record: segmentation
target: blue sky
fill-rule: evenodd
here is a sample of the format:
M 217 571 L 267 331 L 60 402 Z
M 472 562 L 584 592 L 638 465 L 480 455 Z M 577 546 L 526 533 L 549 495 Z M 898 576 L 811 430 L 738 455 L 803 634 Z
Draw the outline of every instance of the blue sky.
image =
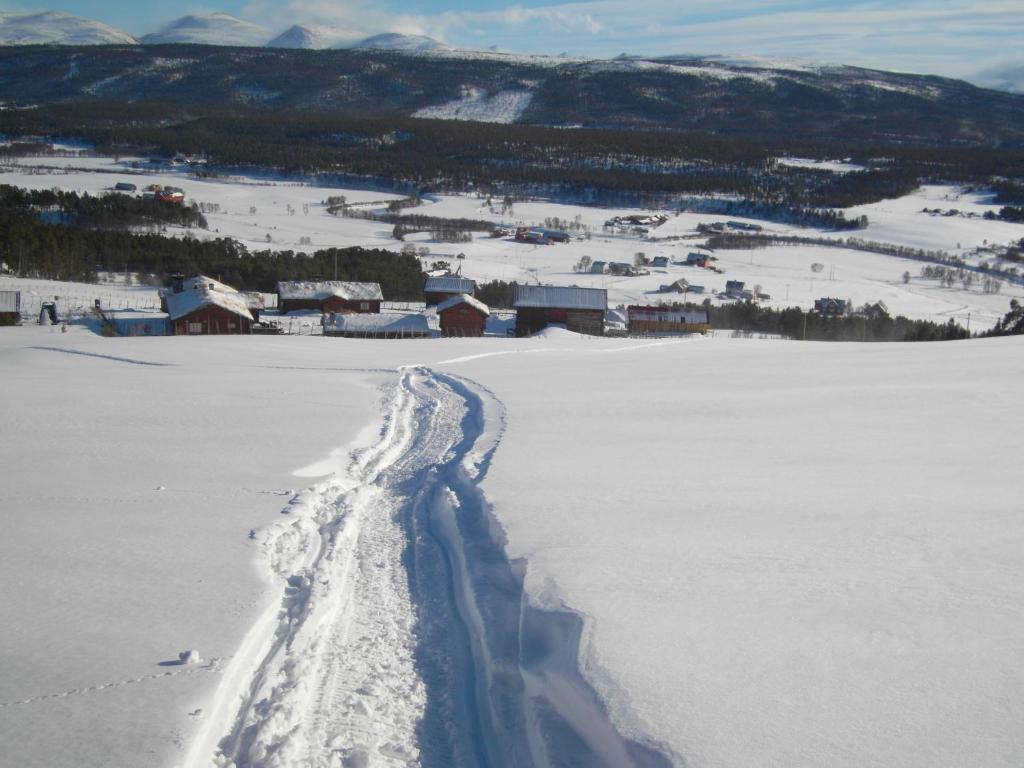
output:
M 582 0 L 577 2 L 477 0 L 229 0 L 220 2 L 146 3 L 115 0 L 63 0 L 45 6 L 31 0 L 0 0 L 0 7 L 12 12 L 53 9 L 93 18 L 140 36 L 185 13 L 205 13 L 220 10 L 261 25 L 276 33 L 294 23 L 330 25 L 353 37 L 387 31 L 429 34 L 457 47 L 495 47 L 513 52 L 611 56 L 624 52 L 652 55 L 684 53 L 753 56 L 854 64 L 885 69 L 966 76 L 990 66 L 1024 57 L 1024 0 L 823 0 Z

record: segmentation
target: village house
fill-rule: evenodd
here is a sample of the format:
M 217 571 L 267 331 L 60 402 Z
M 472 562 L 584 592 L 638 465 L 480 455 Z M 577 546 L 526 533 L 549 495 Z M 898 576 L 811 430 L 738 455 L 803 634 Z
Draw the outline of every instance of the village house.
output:
M 517 312 L 515 332 L 517 336 L 531 335 L 552 324 L 561 324 L 571 331 L 593 335 L 604 335 L 604 317 L 607 307 L 607 292 L 603 289 L 525 285 L 516 284 L 513 293 L 513 306 Z
M 627 308 L 628 320 L 628 328 L 631 333 L 650 334 L 706 333 L 710 328 L 708 311 L 703 308 L 682 308 L 663 306 L 640 306 L 632 305 Z
M 685 278 L 681 278 L 669 284 L 664 284 L 659 287 L 659 293 L 686 293 L 689 288 L 688 282 Z
M 424 284 L 424 294 L 427 307 L 435 306 L 451 298 L 464 294 L 471 296 L 475 294 L 476 284 L 473 280 L 456 275 L 445 275 L 441 276 L 432 276 L 427 278 Z
M 669 265 L 669 258 L 666 256 L 657 256 L 651 259 L 650 266 L 657 268 L 667 268 Z
M 851 307 L 851 302 L 847 300 L 829 297 L 824 297 L 814 301 L 814 311 L 825 317 L 841 317 L 849 314 Z
M 441 335 L 445 337 L 479 337 L 484 335 L 490 311 L 487 305 L 467 294 L 462 294 L 451 298 L 437 305 L 437 311 L 440 323 Z
M 324 335 L 330 337 L 373 339 L 393 339 L 430 338 L 431 332 L 426 315 L 414 314 L 330 313 L 324 320 Z
M 743 281 L 733 280 L 726 281 L 725 291 L 725 295 L 730 298 L 739 299 L 743 299 L 745 296 L 745 284 Z
M 687 266 L 699 267 L 704 268 L 708 266 L 709 255 L 697 252 L 689 252 L 683 264 Z
M 332 281 L 309 282 L 301 281 L 289 281 L 277 283 L 278 309 L 281 314 L 303 310 L 316 310 L 323 314 L 334 313 L 338 314 L 351 313 L 379 313 L 383 298 L 380 285 L 375 283 Z
M 162 310 L 168 314 L 175 335 L 250 334 L 253 321 L 246 297 L 233 288 L 206 276 L 200 275 L 195 277 L 176 281 L 172 286 L 162 289 L 160 293 Z

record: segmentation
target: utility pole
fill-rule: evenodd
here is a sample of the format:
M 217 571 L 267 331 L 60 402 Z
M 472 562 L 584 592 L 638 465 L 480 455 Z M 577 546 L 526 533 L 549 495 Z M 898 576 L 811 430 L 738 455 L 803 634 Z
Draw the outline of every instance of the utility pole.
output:
M 807 318 L 809 311 L 804 313 L 803 319 L 803 323 L 802 340 L 806 340 L 806 336 Z
M 337 250 L 335 250 L 334 257 L 334 281 L 338 281 L 338 266 L 337 259 L 338 257 Z

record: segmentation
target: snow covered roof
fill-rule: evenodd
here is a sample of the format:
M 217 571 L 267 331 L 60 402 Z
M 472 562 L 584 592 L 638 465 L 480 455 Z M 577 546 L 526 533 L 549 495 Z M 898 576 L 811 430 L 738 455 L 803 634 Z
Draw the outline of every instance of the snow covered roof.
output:
M 424 292 L 451 293 L 460 293 L 467 294 L 471 293 L 475 290 L 476 284 L 473 280 L 459 276 L 449 275 L 444 276 L 430 277 L 426 280 L 424 287 Z
M 393 333 L 426 332 L 430 330 L 426 316 L 421 314 L 383 314 L 364 313 L 360 314 L 331 314 L 324 324 L 325 331 L 360 333 Z
M 203 276 L 199 276 L 182 281 L 181 290 L 174 292 L 165 289 L 164 295 L 171 319 L 176 320 L 207 306 L 216 306 L 250 320 L 253 319 L 249 309 L 247 297 L 229 286 Z
M 308 282 L 299 281 L 278 282 L 277 289 L 278 296 L 284 300 L 307 299 L 322 301 L 332 297 L 337 297 L 347 300 L 384 300 L 379 283 L 373 283 L 334 281 Z
M 439 313 L 456 306 L 460 304 L 466 304 L 478 310 L 486 316 L 491 315 L 488 306 L 468 294 L 463 293 L 450 298 L 438 304 L 435 310 Z
M 515 285 L 512 304 L 516 308 L 553 308 L 607 310 L 607 291 L 603 289 L 583 288 L 574 286 L 570 287 L 519 285 Z

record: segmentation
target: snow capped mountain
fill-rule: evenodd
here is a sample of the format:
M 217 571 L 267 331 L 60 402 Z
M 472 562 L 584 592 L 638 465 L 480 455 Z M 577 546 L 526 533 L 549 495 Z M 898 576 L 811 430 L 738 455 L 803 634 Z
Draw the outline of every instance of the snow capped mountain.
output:
M 146 35 L 140 39 L 143 44 L 160 44 L 183 43 L 229 46 L 263 46 L 271 35 L 265 28 L 237 18 L 225 13 L 219 12 L 207 15 L 189 15 L 172 22 L 157 32 Z
M 294 25 L 267 43 L 267 47 L 315 50 L 346 46 L 355 36 L 345 30 L 324 26 L 312 26 Z
M 385 33 L 369 37 L 358 42 L 351 47 L 355 48 L 380 49 L 414 52 L 422 52 L 444 50 L 452 50 L 450 46 L 424 35 L 408 35 L 396 33 Z
M 73 45 L 132 44 L 137 42 L 130 34 L 96 21 L 60 12 L 46 11 L 32 14 L 0 14 L 0 45 L 23 45 L 46 44 Z

